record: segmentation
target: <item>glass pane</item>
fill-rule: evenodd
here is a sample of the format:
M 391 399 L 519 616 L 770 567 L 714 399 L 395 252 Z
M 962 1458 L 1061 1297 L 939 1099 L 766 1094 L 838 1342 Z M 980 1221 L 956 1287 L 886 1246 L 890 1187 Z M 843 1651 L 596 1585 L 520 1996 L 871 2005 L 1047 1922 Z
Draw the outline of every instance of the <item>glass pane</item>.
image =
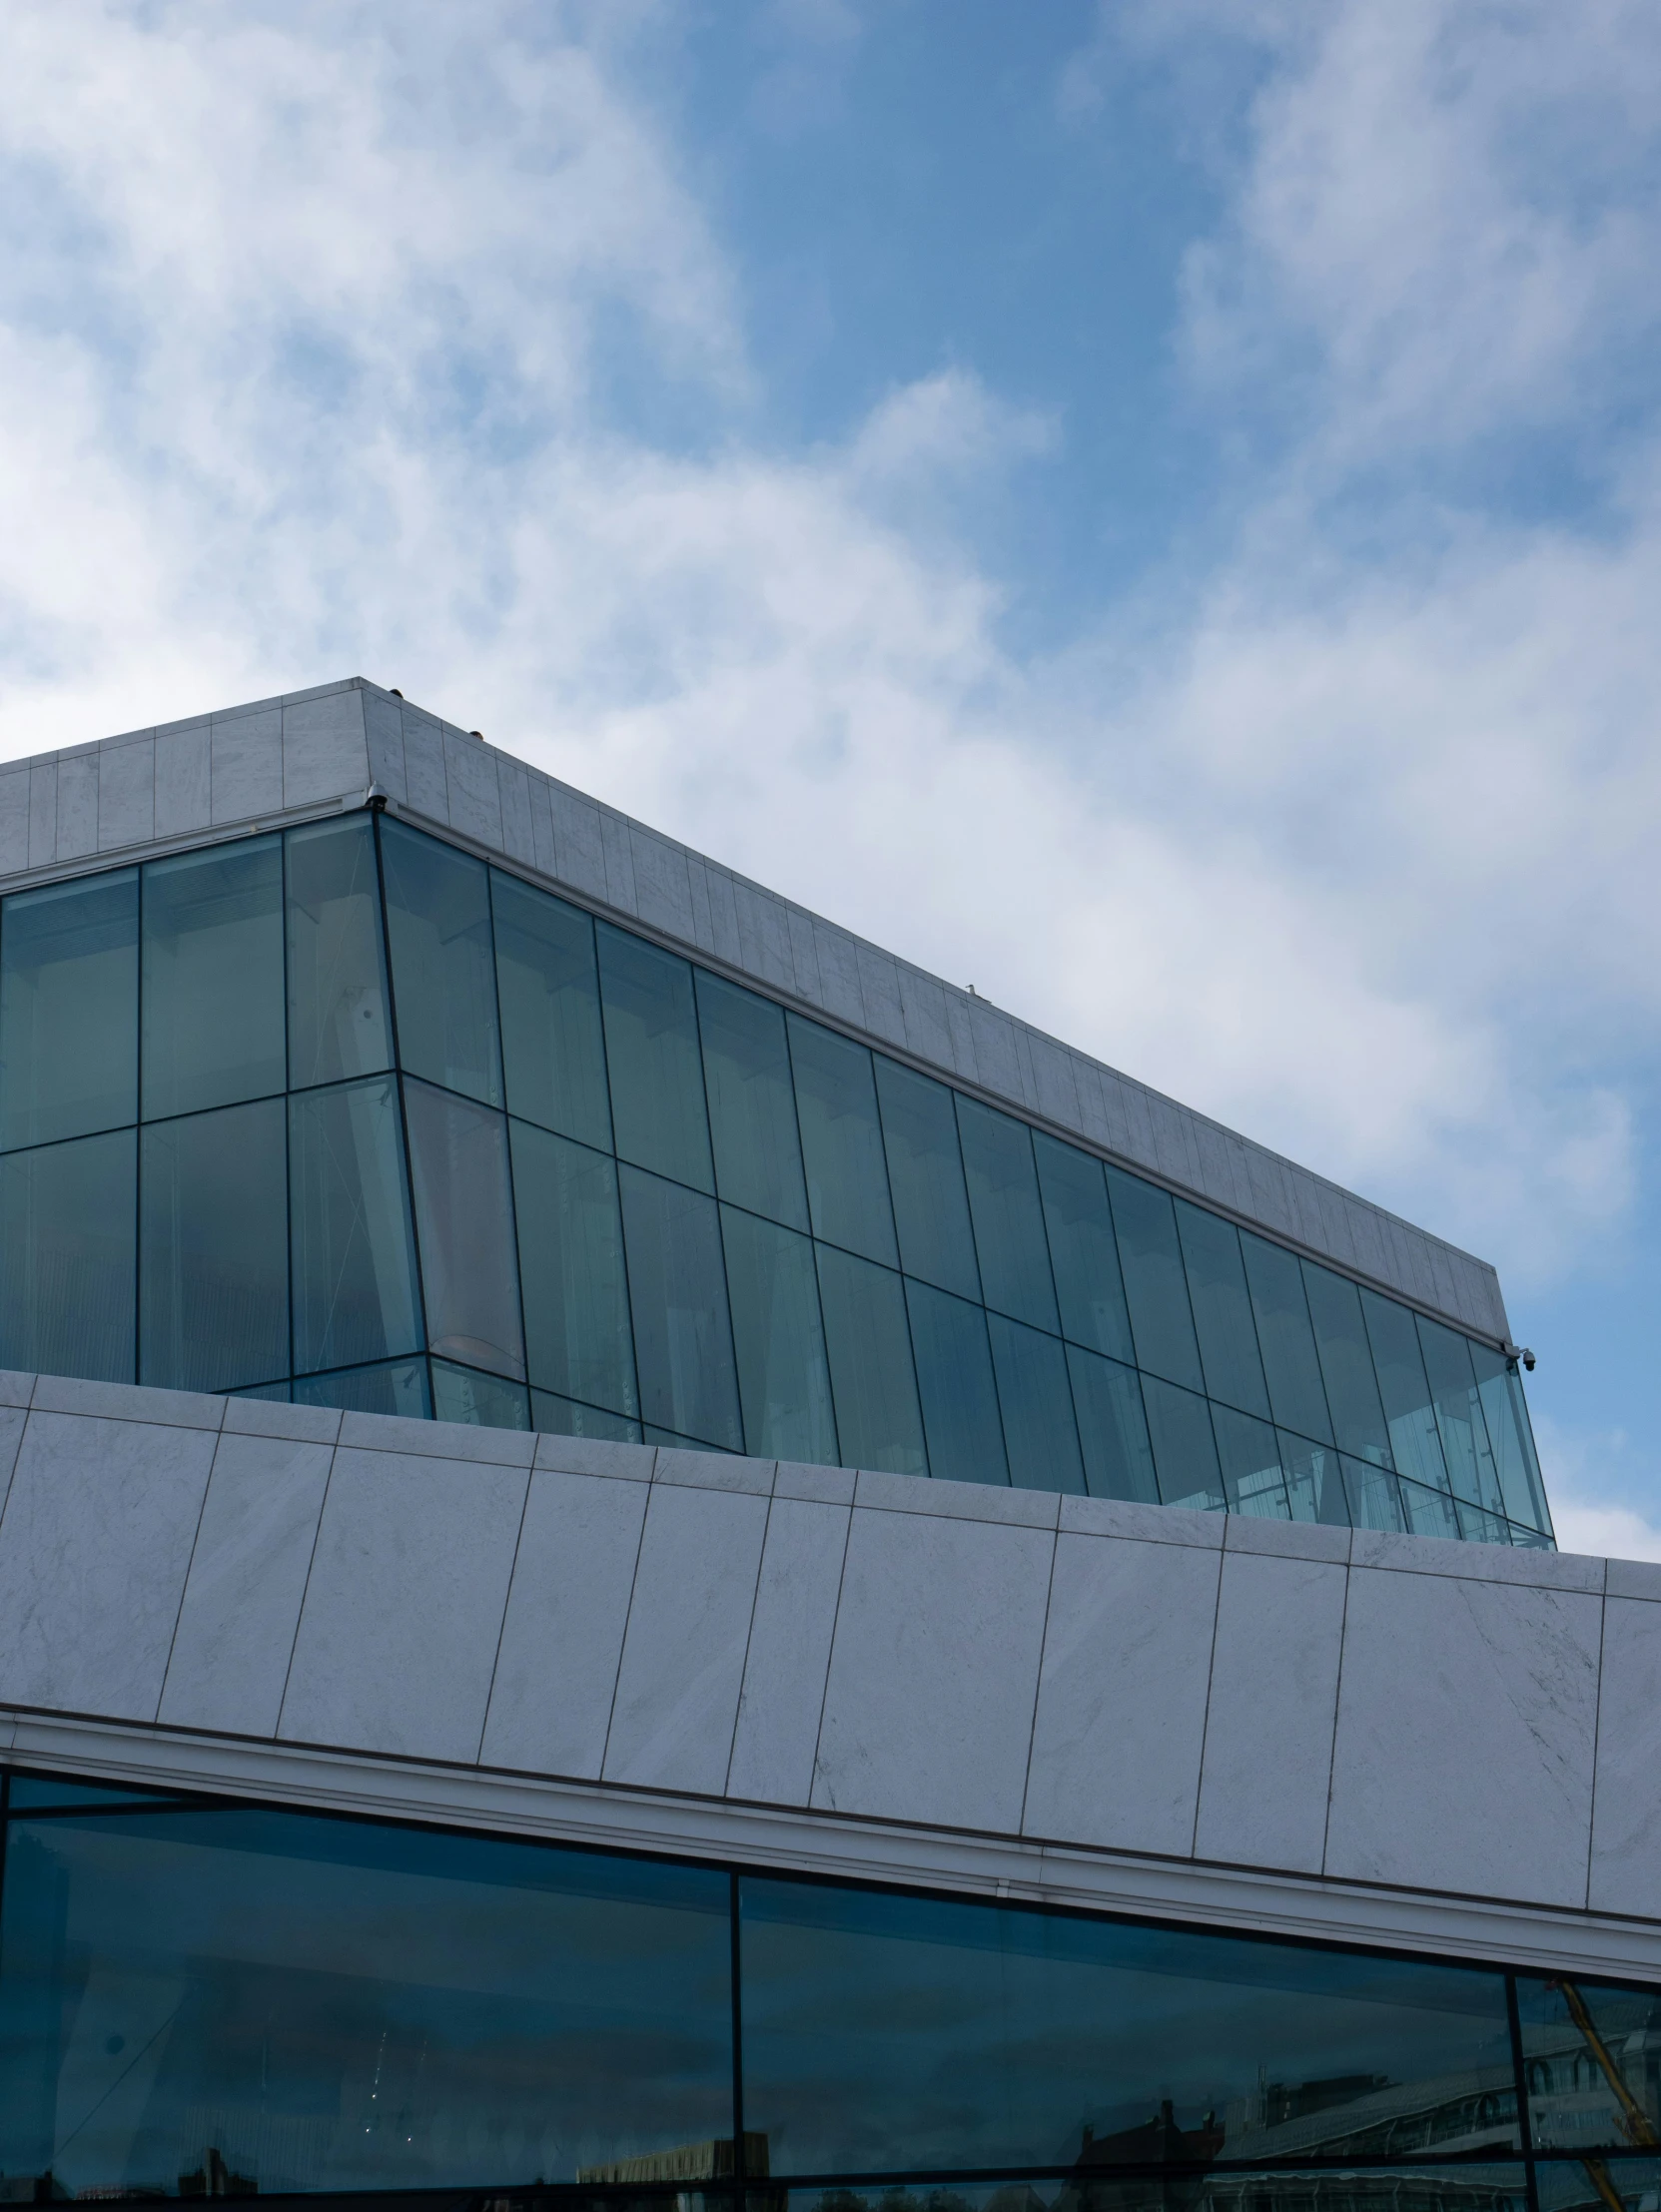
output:
M 1406 1526 L 1393 1473 L 1370 1462 L 1357 1460 L 1347 1455 L 1340 1455 L 1340 1466 L 1347 1494 L 1351 1521 L 1354 1526 L 1394 1532 L 1405 1532 Z
M 612 1146 L 593 920 L 576 908 L 492 869 L 490 883 L 506 1101 L 509 1112 L 583 1143 L 607 1150 Z
M 291 1381 L 285 1380 L 241 1387 L 226 1394 L 230 1396 L 264 1402 L 288 1404 L 294 1401 Z
M 695 970 L 696 994 L 717 1185 L 724 1199 L 801 1231 L 808 1228 L 807 1203 L 783 1011 L 754 994 Z
M 1520 1379 L 1515 1366 L 1490 1347 L 1473 1340 L 1467 1340 L 1499 1487 L 1508 1518 L 1546 1532 L 1550 1526 Z
M 903 1291 L 899 1275 L 825 1245 L 815 1247 L 842 1465 L 922 1475 L 928 1472 Z
M 1661 2162 L 1654 2158 L 1605 2160 L 1593 2158 L 1543 2162 L 1535 2168 L 1539 2212 L 1613 2212 L 1617 2205 L 1625 2212 L 1661 2212 Z
M 874 1064 L 901 1263 L 907 1274 L 978 1303 L 981 1290 L 952 1094 L 946 1087 L 877 1055 Z
M 528 1372 L 533 1381 L 561 1395 L 630 1416 L 638 1413 L 615 1163 L 608 1156 L 515 1120 L 509 1122 Z
M 1122 1362 L 1134 1363 L 1135 1355 L 1103 1165 L 1099 1160 L 1036 1130 L 1033 1139 L 1063 1333 L 1074 1341 Z
M 1341 2165 L 1317 2168 L 1218 2169 L 1204 2174 L 1134 2171 L 1182 2155 L 1192 2138 L 1159 2113 L 1139 2126 L 1109 2136 L 1100 2162 L 1093 2137 L 1065 2182 L 1046 2172 L 1019 2181 L 953 2180 L 949 2187 L 937 2183 L 775 2186 L 751 2193 L 750 2205 L 766 2212 L 1533 2212 L 1522 2165 L 1457 2164 L 1401 2168 Z M 1565 2196 L 1561 2212 L 1612 2212 L 1607 2201 Z M 1634 2192 L 1626 2200 L 1631 2212 L 1661 2212 L 1661 2200 Z M 1577 2163 L 1566 2169 L 1585 2185 L 1584 2169 Z M 1542 2188 L 1541 2212 L 1560 2212 L 1555 2200 L 1547 2207 Z M 1194 2131 L 1202 2147 L 1212 2130 Z
M 1213 1405 L 1214 1428 L 1227 1501 L 1230 1511 L 1266 1518 L 1289 1519 L 1290 1512 L 1275 1434 L 1270 1425 L 1222 1405 Z
M 1389 1466 L 1391 1451 L 1356 1284 L 1305 1260 L 1301 1265 L 1327 1400 L 1339 1448 L 1353 1456 Z
M 1226 1504 L 1209 1406 L 1204 1398 L 1145 1374 L 1143 1381 L 1145 1403 L 1162 1503 L 1200 1510 L 1223 1510 Z
M 284 1375 L 290 1360 L 286 1102 L 279 1098 L 147 1127 L 142 1133 L 141 1183 L 139 1379 L 145 1384 L 209 1392 Z
M 986 1304 L 1036 1327 L 1059 1333 L 1060 1327 L 1030 1131 L 1024 1123 L 960 1096 L 956 1100 L 969 1197 Z
M 505 1116 L 408 1080 L 404 1085 L 428 1347 L 435 1353 L 522 1379 L 524 1372 Z
M 812 1227 L 815 1236 L 893 1267 L 898 1259 L 870 1052 L 818 1025 L 791 1015 L 787 1019 Z
M 1330 1446 L 1317 1446 L 1284 1431 L 1278 1431 L 1278 1443 L 1293 1520 L 1341 1526 L 1349 1524 L 1350 1514 L 1336 1452 Z
M 1454 1503 L 1462 1537 L 1464 1541 L 1508 1545 L 1512 1544 L 1512 1525 L 1498 1514 L 1489 1512 L 1462 1499 L 1455 1499 Z
M 807 1237 L 728 1206 L 721 1213 L 737 1368 L 747 1449 L 755 1455 L 835 1465 L 838 1452 L 812 1245 Z
M 1172 1198 L 1164 1190 L 1110 1166 L 1106 1170 L 1138 1363 L 1144 1370 L 1196 1391 L 1204 1384 Z
M 641 1442 L 640 1422 L 533 1388 L 530 1393 L 531 1425 L 536 1432 L 637 1443 Z
M 14 1813 L 40 1809 L 74 1809 L 118 1805 L 150 1806 L 177 1801 L 174 1793 L 138 1791 L 99 1784 L 67 1782 L 54 1776 L 12 1775 L 9 1780 L 9 1810 Z
M 1333 1439 L 1300 1267 L 1295 1254 L 1243 1230 L 1241 1239 L 1270 1402 L 1276 1424 L 1316 1441 L 1330 1443 Z
M 293 1385 L 293 1402 L 378 1414 L 431 1418 L 431 1407 L 424 1359 L 414 1359 L 297 1378 Z
M 1414 1317 L 1408 1308 L 1363 1288 L 1360 1299 L 1389 1434 L 1392 1458 L 1398 1470 L 1413 1481 L 1446 1492 L 1448 1481 Z
M 620 1157 L 703 1191 L 713 1191 L 713 1177 L 690 964 L 633 936 L 600 923 L 596 935 L 616 1148 Z
M 434 1358 L 431 1363 L 433 1417 L 439 1421 L 528 1431 L 531 1425 L 526 1388 L 497 1376 L 455 1366 Z
M 400 1064 L 405 1071 L 495 1106 L 502 1101 L 487 873 L 483 863 L 382 816 L 380 822 Z
M 723 1448 L 741 1452 L 743 1444 L 717 1209 L 714 1200 L 629 1166 L 619 1171 L 641 1413 L 644 1421 Z
M 1160 1501 L 1139 1374 L 1132 1368 L 1069 1344 L 1067 1354 L 1089 1495 L 1155 1504 Z
M 297 1089 L 378 1073 L 392 1067 L 380 901 L 372 820 L 366 813 L 289 832 L 286 837 L 290 1083 Z
M 1661 2045 L 1661 1992 L 1617 1987 L 1579 1978 L 1517 1975 L 1516 1986 L 1531 2134 L 1536 2147 L 1548 2150 L 1638 2147 L 1655 2143 L 1661 2130 L 1661 2082 L 1656 2054 Z
M 414 1251 L 397 1094 L 392 1077 L 298 1096 L 289 1099 L 294 1364 L 302 1372 L 386 1359 L 420 1348 Z
M 1408 1533 L 1438 1539 L 1459 1539 L 1460 1533 L 1454 1503 L 1444 1491 L 1430 1489 L 1399 1476 L 1396 1481 Z
M 920 1400 L 931 1474 L 938 1479 L 1009 1485 L 987 1331 L 987 1317 L 980 1306 L 909 1280 L 905 1286 Z
M 1179 1199 L 1175 1207 L 1207 1391 L 1215 1399 L 1266 1419 L 1269 1408 L 1238 1232 L 1234 1223 Z
M 129 1129 L 9 1155 L 0 1160 L 0 1367 L 117 1382 L 133 1380 L 135 1354 L 136 1133 Z
M 1011 1480 L 1016 1487 L 1080 1494 L 1086 1489 L 1075 1418 L 1065 1348 L 1057 1339 L 993 1313 L 987 1317 Z
M 0 2169 L 47 2194 L 112 2196 L 207 2173 L 195 2192 L 231 2194 L 474 2185 L 490 2174 L 569 2181 L 601 2161 L 653 2156 L 732 2133 L 728 1884 L 725 1872 L 495 1841 L 230 1808 L 13 1824 L 6 1862 L 0 1976 Z
M 1516 2147 L 1516 2119 L 1503 1976 L 1488 1972 L 944 1899 L 741 1877 L 745 2125 L 767 2135 L 770 2173 L 1054 2165 L 1335 2157 L 1403 2144 L 1402 2110 L 1416 2115 L 1410 2147 L 1421 2155 L 1440 2147 L 1432 2112 L 1474 2152 Z M 1493 2100 L 1491 2120 L 1473 2125 L 1474 2099 Z
M 286 1087 L 286 1064 L 282 840 L 274 835 L 146 864 L 142 889 L 142 1094 L 145 1118 L 182 1113 L 280 1092 Z
M 1493 1463 L 1468 1340 L 1463 1335 L 1421 1316 L 1414 1316 L 1424 1358 L 1441 1445 L 1455 1497 L 1493 1513 L 1503 1513 L 1503 1503 Z
M 0 1146 L 7 1149 L 119 1126 L 137 1119 L 138 961 L 138 874 L 129 869 L 11 897 L 4 902 L 0 931 Z

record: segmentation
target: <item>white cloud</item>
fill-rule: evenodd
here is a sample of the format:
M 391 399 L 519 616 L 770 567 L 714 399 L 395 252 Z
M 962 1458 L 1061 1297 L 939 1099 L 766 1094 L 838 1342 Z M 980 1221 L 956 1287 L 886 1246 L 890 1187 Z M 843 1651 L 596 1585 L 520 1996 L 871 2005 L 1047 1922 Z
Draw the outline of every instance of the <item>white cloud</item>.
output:
M 1597 1556 L 1661 1562 L 1661 1521 L 1628 1502 L 1634 1491 L 1653 1490 L 1653 1470 L 1636 1465 L 1629 1437 L 1619 1431 L 1589 1433 L 1564 1427 L 1536 1413 L 1534 1427 L 1560 1550 Z

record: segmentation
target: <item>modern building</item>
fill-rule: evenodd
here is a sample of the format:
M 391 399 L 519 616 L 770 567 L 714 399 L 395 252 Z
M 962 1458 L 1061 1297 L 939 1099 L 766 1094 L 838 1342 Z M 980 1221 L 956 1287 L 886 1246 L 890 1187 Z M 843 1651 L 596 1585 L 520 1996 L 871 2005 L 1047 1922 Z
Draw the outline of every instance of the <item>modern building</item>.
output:
M 1557 1554 L 1499 1283 L 1483 1263 L 365 683 L 354 681 L 0 768 L 0 2200 L 293 2195 L 753 2212 L 1241 2212 L 1661 2205 L 1661 1570 Z

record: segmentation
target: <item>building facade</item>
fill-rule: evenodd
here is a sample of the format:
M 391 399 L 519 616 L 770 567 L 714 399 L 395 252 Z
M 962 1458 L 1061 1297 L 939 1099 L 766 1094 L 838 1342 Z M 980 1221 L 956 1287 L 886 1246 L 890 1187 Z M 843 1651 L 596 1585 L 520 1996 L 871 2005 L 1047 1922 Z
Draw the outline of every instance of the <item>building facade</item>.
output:
M 380 2194 L 838 2212 L 1191 2204 L 1661 2205 L 1661 1863 L 1655 1855 L 1661 1571 L 1557 1555 L 1503 1304 L 1492 1269 L 358 680 L 0 769 L 0 2197 Z

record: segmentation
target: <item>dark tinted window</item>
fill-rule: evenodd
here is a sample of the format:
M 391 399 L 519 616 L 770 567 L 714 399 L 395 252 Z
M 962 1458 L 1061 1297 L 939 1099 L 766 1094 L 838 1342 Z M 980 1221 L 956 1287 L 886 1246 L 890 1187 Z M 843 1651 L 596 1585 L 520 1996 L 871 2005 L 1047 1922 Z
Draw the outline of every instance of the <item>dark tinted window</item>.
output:
M 609 1149 L 611 1129 L 592 918 L 567 904 L 492 870 L 490 880 L 506 1104 L 512 1113 L 587 1144 Z
M 183 1113 L 281 1092 L 287 1079 L 282 840 L 270 836 L 147 864 L 142 879 L 142 1103 L 146 1118 Z
M 137 1119 L 138 974 L 139 885 L 137 871 L 129 869 L 14 896 L 0 908 L 0 1147 L 12 1148 L 114 1127 Z

